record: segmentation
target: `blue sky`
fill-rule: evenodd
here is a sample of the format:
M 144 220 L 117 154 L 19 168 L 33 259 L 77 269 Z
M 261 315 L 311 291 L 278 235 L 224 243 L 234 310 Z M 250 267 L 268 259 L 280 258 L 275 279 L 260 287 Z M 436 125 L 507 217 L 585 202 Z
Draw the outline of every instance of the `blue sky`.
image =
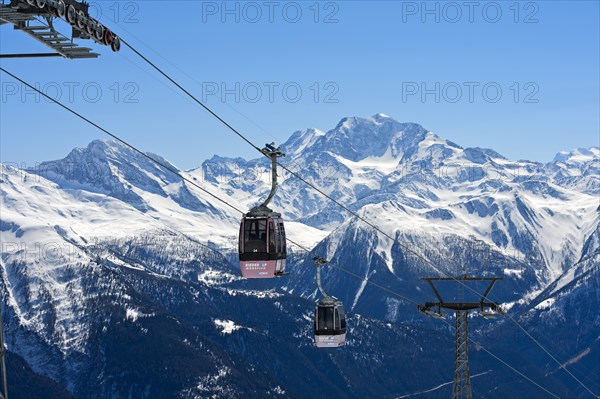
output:
M 509 158 L 548 161 L 560 150 L 600 145 L 599 32 L 599 1 L 473 2 L 471 8 L 463 2 L 350 1 L 332 2 L 227 2 L 185 1 L 108 1 L 92 2 L 93 14 L 158 64 L 259 145 L 273 141 L 281 143 L 294 131 L 312 127 L 329 131 L 343 116 L 368 116 L 382 112 L 400 121 L 416 122 L 461 146 L 491 147 Z M 1 66 L 30 82 L 35 83 L 85 115 L 144 150 L 159 153 L 181 168 L 193 168 L 214 154 L 256 158 L 252 149 L 199 109 L 124 47 L 118 55 L 103 47 L 82 40 L 103 55 L 97 60 L 70 61 L 61 59 L 1 60 Z M 2 73 L 0 159 L 29 166 L 41 161 L 64 157 L 72 148 L 106 136 L 43 99 L 38 99 Z M 47 51 L 39 43 L 6 25 L 0 27 L 1 53 Z

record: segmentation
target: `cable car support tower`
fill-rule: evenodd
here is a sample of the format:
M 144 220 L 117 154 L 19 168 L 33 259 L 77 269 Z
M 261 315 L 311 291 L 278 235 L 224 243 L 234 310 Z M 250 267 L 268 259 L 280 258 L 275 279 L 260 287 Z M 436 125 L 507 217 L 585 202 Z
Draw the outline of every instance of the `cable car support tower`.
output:
M 437 302 L 427 302 L 424 306 L 419 304 L 418 309 L 421 313 L 438 318 L 444 318 L 442 309 L 454 311 L 456 322 L 455 347 L 455 366 L 452 395 L 451 399 L 472 399 L 472 395 L 468 359 L 468 322 L 469 314 L 474 311 L 479 315 L 485 318 L 491 319 L 504 314 L 503 309 L 497 304 L 486 299 L 497 281 L 502 280 L 501 278 L 468 277 L 465 272 L 464 276 L 457 278 L 450 277 L 444 278 L 423 278 L 422 280 L 427 281 L 437 298 Z M 467 283 L 477 281 L 489 283 L 479 302 L 464 302 L 464 288 Z M 435 284 L 441 281 L 453 281 L 459 284 L 457 302 L 445 302 Z
M 12 24 L 15 30 L 20 30 L 44 45 L 53 52 L 45 53 L 0 54 L 0 58 L 23 58 L 62 57 L 68 59 L 82 59 L 97 58 L 100 54 L 95 52 L 90 48 L 80 46 L 72 39 L 87 39 L 98 44 L 108 46 L 115 52 L 120 50 L 120 38 L 112 31 L 91 16 L 89 10 L 90 4 L 84 1 L 70 0 L 0 0 L 0 26 L 6 24 Z M 72 27 L 70 36 L 62 33 L 55 28 L 54 23 L 58 20 L 63 20 Z

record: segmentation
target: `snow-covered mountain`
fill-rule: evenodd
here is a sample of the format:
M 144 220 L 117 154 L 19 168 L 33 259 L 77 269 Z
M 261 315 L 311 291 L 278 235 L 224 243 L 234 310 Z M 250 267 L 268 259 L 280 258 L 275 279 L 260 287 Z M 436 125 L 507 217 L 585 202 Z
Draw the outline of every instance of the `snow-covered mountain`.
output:
M 1 186 L 2 297 L 7 341 L 14 365 L 23 359 L 30 368 L 14 378 L 35 375 L 46 389 L 66 389 L 78 398 L 253 397 L 395 397 L 437 387 L 428 397 L 446 396 L 452 367 L 452 331 L 417 314 L 413 303 L 366 283 L 366 279 L 418 302 L 434 299 L 420 278 L 431 275 L 460 274 L 465 264 L 469 273 L 505 277 L 494 289 L 492 298 L 502 303 L 533 334 L 544 333 L 544 343 L 553 348 L 553 328 L 565 338 L 578 336 L 571 324 L 587 326 L 575 345 L 562 345 L 560 358 L 581 374 L 597 373 L 599 319 L 591 315 L 597 300 L 600 257 L 600 148 L 560 152 L 551 163 L 512 161 L 489 149 L 463 148 L 413 123 L 401 123 L 380 113 L 370 118 L 345 118 L 329 132 L 312 129 L 296 132 L 281 146 L 286 155 L 283 164 L 381 229 L 385 235 L 346 213 L 286 171 L 279 170 L 281 184 L 273 207 L 284 214 L 289 237 L 332 261 L 334 267 L 323 270 L 327 290 L 344 301 L 349 312 L 349 345 L 332 353 L 317 351 L 311 344 L 311 312 L 316 290 L 311 259 L 294 249 L 289 260 L 290 277 L 273 281 L 245 281 L 239 278 L 234 256 L 240 214 L 123 145 L 112 141 L 93 141 L 87 148 L 75 149 L 65 158 L 25 171 L 2 165 Z M 208 192 L 247 210 L 267 194 L 270 182 L 267 159 L 244 160 L 214 156 L 198 169 L 180 172 Z M 527 370 L 563 397 L 589 397 L 542 354 L 534 354 Z M 480 391 L 494 392 L 504 378 L 515 377 L 483 354 L 475 354 L 472 373 L 487 373 Z M 521 380 L 502 397 L 540 397 L 538 389 Z M 473 322 L 473 331 L 483 335 L 508 328 L 506 322 Z M 514 361 L 523 360 L 505 339 L 490 344 Z M 147 154 L 173 169 L 178 168 L 156 154 Z M 430 339 L 448 343 L 431 351 Z M 393 369 L 407 378 L 397 379 L 388 372 Z M 524 339 L 522 354 L 532 344 Z M 434 361 L 446 364 L 431 371 Z M 344 273 L 340 267 L 364 279 Z
M 391 236 L 398 232 L 430 236 L 456 235 L 470 240 L 474 238 L 507 255 L 534 264 L 539 272 L 539 283 L 546 284 L 556 278 L 581 256 L 582 244 L 598 225 L 598 197 L 600 193 L 600 148 L 560 153 L 549 165 L 527 161 L 511 161 L 492 150 L 479 148 L 463 148 L 413 123 L 400 123 L 385 115 L 379 114 L 369 118 L 345 118 L 333 129 L 325 133 L 316 129 L 295 132 L 281 148 L 286 154 L 286 166 L 337 200 L 362 214 Z M 350 222 L 348 214 L 282 169 L 283 182 L 275 204 L 287 217 L 324 230 L 334 230 Z M 268 173 L 263 159 L 250 161 L 214 157 L 193 173 L 228 193 L 234 194 L 247 205 L 268 190 Z M 377 254 L 384 256 L 391 269 L 393 261 L 389 256 L 391 245 L 389 241 L 381 244 Z

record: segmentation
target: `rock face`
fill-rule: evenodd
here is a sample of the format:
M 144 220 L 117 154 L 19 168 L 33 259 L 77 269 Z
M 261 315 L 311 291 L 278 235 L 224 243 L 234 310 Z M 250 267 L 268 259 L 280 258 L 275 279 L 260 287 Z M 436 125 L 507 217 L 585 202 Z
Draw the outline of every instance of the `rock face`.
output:
M 296 132 L 281 147 L 288 154 L 282 163 L 380 229 L 381 233 L 337 207 L 285 170 L 279 170 L 281 186 L 273 206 L 287 218 L 288 235 L 313 250 L 310 256 L 293 250 L 289 258 L 289 277 L 267 281 L 243 281 L 236 265 L 235 244 L 240 214 L 119 143 L 95 140 L 85 149 L 74 149 L 65 159 L 43 163 L 33 171 L 2 166 L 1 278 L 5 336 L 10 353 L 10 386 L 16 397 L 46 396 L 85 398 L 388 398 L 421 393 L 427 397 L 448 397 L 453 364 L 453 328 L 442 322 L 429 320 L 416 312 L 416 303 L 434 299 L 421 277 L 462 274 L 465 264 L 469 274 L 504 277 L 489 297 L 509 308 L 509 317 L 493 322 L 476 318 L 471 321 L 471 338 L 561 398 L 588 398 L 592 395 L 533 342 L 515 321 L 593 392 L 599 391 L 600 321 L 597 310 L 600 281 L 600 148 L 560 152 L 550 164 L 509 160 L 490 149 L 463 148 L 412 123 L 400 123 L 380 113 L 370 118 L 345 118 L 329 132 L 312 129 Z M 197 169 L 180 172 L 215 195 L 244 210 L 256 204 L 270 190 L 267 161 L 213 157 Z M 312 255 L 324 256 L 332 262 L 322 275 L 327 291 L 344 301 L 349 317 L 348 346 L 331 352 L 312 347 L 312 315 L 316 289 Z M 549 395 L 476 346 L 471 349 L 473 387 L 478 396 L 517 398 L 545 397 Z M 163 164 L 177 168 L 158 155 L 148 154 Z

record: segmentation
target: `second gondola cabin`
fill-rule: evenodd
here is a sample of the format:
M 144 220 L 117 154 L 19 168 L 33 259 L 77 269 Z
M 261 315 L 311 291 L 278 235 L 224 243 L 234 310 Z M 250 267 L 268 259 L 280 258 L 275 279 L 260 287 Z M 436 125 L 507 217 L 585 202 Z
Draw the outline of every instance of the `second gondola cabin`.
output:
M 345 345 L 346 333 L 346 320 L 344 308 L 342 302 L 333 297 L 325 297 L 317 302 L 315 307 L 314 328 L 314 342 L 316 347 L 327 348 L 339 347 Z

